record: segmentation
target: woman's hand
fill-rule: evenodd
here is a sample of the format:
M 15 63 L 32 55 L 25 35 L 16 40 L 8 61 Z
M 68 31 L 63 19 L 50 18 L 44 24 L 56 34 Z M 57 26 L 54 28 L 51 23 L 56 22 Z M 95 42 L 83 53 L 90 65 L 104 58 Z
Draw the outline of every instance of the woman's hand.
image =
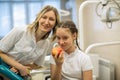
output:
M 32 76 L 30 74 L 30 70 L 31 68 L 27 66 L 21 66 L 19 70 L 19 71 L 22 77 L 23 76 Z
M 10 70 L 17 74 L 18 74 L 19 71 L 14 67 L 13 67 L 11 68 L 10 69 Z
M 42 67 L 43 66 L 38 66 L 37 64 L 33 63 L 31 64 L 27 64 L 26 66 L 30 67 L 32 69 L 38 69 Z

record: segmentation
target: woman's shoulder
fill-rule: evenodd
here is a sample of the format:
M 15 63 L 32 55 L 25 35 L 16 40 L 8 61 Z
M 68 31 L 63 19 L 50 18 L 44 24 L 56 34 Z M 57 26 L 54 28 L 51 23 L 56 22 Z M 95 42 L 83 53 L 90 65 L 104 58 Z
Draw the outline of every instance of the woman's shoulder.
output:
M 26 31 L 27 30 L 27 26 L 26 25 L 24 26 L 17 26 L 13 28 L 15 30 L 21 32 L 22 31 Z
M 11 30 L 12 35 L 13 34 L 17 36 L 15 37 L 19 36 L 17 37 L 21 37 L 25 32 L 26 34 L 27 29 L 27 26 L 17 26 L 15 27 Z

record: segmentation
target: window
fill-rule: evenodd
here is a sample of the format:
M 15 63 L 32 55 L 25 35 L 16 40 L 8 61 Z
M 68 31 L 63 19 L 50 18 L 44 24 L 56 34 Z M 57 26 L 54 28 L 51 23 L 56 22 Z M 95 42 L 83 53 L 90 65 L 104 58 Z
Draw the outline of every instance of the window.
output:
M 0 10 L 2 10 L 0 14 L 0 38 L 1 38 L 7 34 L 13 27 L 18 26 L 19 26 L 19 27 L 30 23 L 34 21 L 35 17 L 42 7 L 48 4 L 55 6 L 56 8 L 60 8 L 60 0 L 0 0 Z
M 66 10 L 70 12 L 70 15 L 66 16 L 61 16 L 62 21 L 63 20 L 68 19 L 72 19 L 76 24 L 78 20 L 75 19 L 77 19 L 76 16 L 77 18 L 76 13 L 75 0 L 0 0 L 0 11 L 1 9 L 0 14 L 0 38 L 4 37 L 12 28 L 18 26 L 20 27 L 24 25 L 32 23 L 36 17 L 37 13 L 41 10 L 42 7 L 49 4 L 55 6 L 57 8 L 59 9 L 57 10 L 61 9 Z
M 11 18 L 10 13 L 9 4 L 7 3 L 0 3 L 0 10 L 2 10 L 0 13 L 0 37 L 4 36 L 10 29 L 11 22 Z

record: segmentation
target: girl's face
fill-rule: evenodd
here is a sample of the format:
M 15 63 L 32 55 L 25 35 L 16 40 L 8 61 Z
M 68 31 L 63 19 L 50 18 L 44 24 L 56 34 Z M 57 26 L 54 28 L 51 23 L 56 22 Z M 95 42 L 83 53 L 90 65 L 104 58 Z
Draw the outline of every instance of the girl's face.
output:
M 39 29 L 45 32 L 49 32 L 55 25 L 56 21 L 56 17 L 54 12 L 53 11 L 49 11 L 44 14 L 42 16 L 39 21 Z
M 69 28 L 57 28 L 56 33 L 57 41 L 61 48 L 65 50 L 67 52 L 69 52 L 75 48 L 74 41 L 76 38 L 76 34 L 74 33 L 73 35 L 70 31 Z

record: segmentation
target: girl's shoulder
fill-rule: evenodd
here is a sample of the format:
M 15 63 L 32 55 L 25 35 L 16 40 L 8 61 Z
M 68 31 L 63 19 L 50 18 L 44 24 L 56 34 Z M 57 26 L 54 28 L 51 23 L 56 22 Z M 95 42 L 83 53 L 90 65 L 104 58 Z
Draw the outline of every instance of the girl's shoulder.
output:
M 77 48 L 77 53 L 80 57 L 85 58 L 89 58 L 89 55 L 78 49 Z

